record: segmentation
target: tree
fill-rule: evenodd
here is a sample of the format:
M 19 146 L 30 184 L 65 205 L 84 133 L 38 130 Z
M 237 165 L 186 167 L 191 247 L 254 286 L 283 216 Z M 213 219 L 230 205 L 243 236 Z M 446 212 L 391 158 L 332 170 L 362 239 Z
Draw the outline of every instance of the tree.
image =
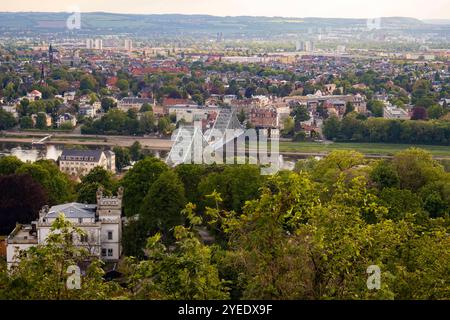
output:
M 239 121 L 240 121 L 240 122 L 242 125 L 247 118 L 246 114 L 245 113 L 244 109 L 241 109 L 238 114 L 237 116 Z
M 117 86 L 122 92 L 127 91 L 129 90 L 129 86 L 130 86 L 128 81 L 125 79 L 121 79 L 117 81 Z
M 36 182 L 28 175 L 8 175 L 4 176 L 0 176 L 0 190 L 3 190 L 0 194 L 0 234 L 6 235 L 13 231 L 17 223 L 29 223 L 38 217 L 39 210 L 45 205 L 47 204 L 47 194 L 40 184 Z
M 208 174 L 210 170 L 215 170 L 211 167 L 208 167 L 203 165 L 189 164 L 179 164 L 175 169 L 176 173 L 184 185 L 185 193 L 188 202 L 194 203 L 198 203 L 202 195 L 198 188 L 202 178 Z
M 191 222 L 191 227 L 176 226 L 173 231 L 176 242 L 171 250 L 163 244 L 159 233 L 148 239 L 146 250 L 149 259 L 139 263 L 132 259 L 128 259 L 126 269 L 132 280 L 127 286 L 133 288 L 134 296 L 139 299 L 178 300 L 216 300 L 229 298 L 228 290 L 225 282 L 220 279 L 217 263 L 214 260 L 213 249 L 201 243 L 194 229 L 195 226 L 201 223 L 201 219 L 192 213 L 194 206 L 188 205 L 185 212 Z
M 73 191 L 73 186 L 67 175 L 66 175 L 60 171 L 58 166 L 52 160 L 41 160 L 33 164 L 29 163 L 24 164 L 16 170 L 16 174 L 28 174 L 37 182 L 41 184 L 48 196 L 49 205 L 55 205 L 74 200 Z
M 429 107 L 427 111 L 430 119 L 437 119 L 441 118 L 444 114 L 444 109 L 442 106 L 438 105 L 432 105 L 434 106 Z
M 80 81 L 80 90 L 84 90 L 95 91 L 96 88 L 98 84 L 95 78 L 91 75 L 86 75 L 82 77 Z
M 370 100 L 367 105 L 368 108 L 371 112 L 374 117 L 383 117 L 384 111 L 384 105 L 382 101 L 376 100 Z
M 310 120 L 310 115 L 308 111 L 306 106 L 297 104 L 299 105 L 297 105 L 295 106 L 291 115 L 292 116 L 294 117 L 295 123 L 295 131 L 300 131 L 301 129 L 301 123 L 306 121 Z
M 148 226 L 151 233 L 160 232 L 162 235 L 165 242 L 169 243 L 173 240 L 171 237 L 173 227 L 183 224 L 184 220 L 181 212 L 186 205 L 186 201 L 184 187 L 176 173 L 172 171 L 164 171 L 151 186 L 147 194 L 141 203 L 140 214 L 140 218 L 145 221 Z
M 1 157 L 0 160 L 0 176 L 5 175 L 11 175 L 15 173 L 17 169 L 21 167 L 24 163 L 17 158 L 18 157 L 12 156 L 7 156 L 5 157 Z
M 33 128 L 33 122 L 31 117 L 29 116 L 25 116 L 20 119 L 20 128 L 23 129 L 29 129 Z
M 197 103 L 197 105 L 201 106 L 204 105 L 205 101 L 205 99 L 203 95 L 199 93 L 192 95 L 192 100 Z
M 228 166 L 221 172 L 214 172 L 204 177 L 199 184 L 198 188 L 201 195 L 202 195 L 201 200 L 200 209 L 204 209 L 204 207 L 214 205 L 213 199 L 207 197 L 214 191 L 218 192 L 224 201 L 222 203 L 225 209 L 240 212 L 246 201 L 257 198 L 259 195 L 259 190 L 265 180 L 263 176 L 261 176 L 260 168 L 255 165 L 234 165 L 232 166 Z
M 416 148 L 411 148 L 407 150 L 397 153 L 392 161 L 393 166 L 397 172 L 400 180 L 400 187 L 406 189 L 417 191 L 428 183 L 439 180 L 439 179 L 444 173 L 442 166 L 432 158 L 432 156 L 429 152 Z
M 139 131 L 142 133 L 152 133 L 156 131 L 156 120 L 155 116 L 152 111 L 148 111 L 144 113 L 140 116 L 139 123 Z
M 140 111 L 141 113 L 152 112 L 153 112 L 153 110 L 152 106 L 148 103 L 144 103 L 141 108 Z
M 449 238 L 445 231 L 447 227 L 443 220 L 437 221 L 430 230 L 411 221 L 410 215 L 399 216 L 393 221 L 389 215 L 389 209 L 383 206 L 383 202 L 366 187 L 363 175 L 355 177 L 350 185 L 345 183 L 342 174 L 335 180 L 334 189 L 336 190 L 328 200 L 321 198 L 321 186 L 311 181 L 306 174 L 287 173 L 274 176 L 263 190 L 260 198 L 247 203 L 241 215 L 214 208 L 208 210 L 208 214 L 218 221 L 229 237 L 228 248 L 218 264 L 225 280 L 231 281 L 233 292 L 232 298 L 261 299 L 439 299 L 448 295 L 449 286 L 442 278 L 450 264 Z M 366 271 L 369 265 L 378 265 L 381 270 L 381 290 L 368 291 Z M 404 204 L 410 193 L 401 198 Z
M 47 118 L 45 113 L 39 113 L 37 114 L 36 123 L 36 128 L 42 130 L 46 129 L 47 127 Z
M 114 146 L 113 151 L 115 153 L 116 161 L 116 166 L 118 171 L 122 171 L 123 168 L 129 166 L 131 163 L 131 158 L 130 153 L 128 148 L 115 147 Z
M 129 217 L 134 216 L 139 214 L 141 205 L 149 190 L 152 185 L 159 177 L 162 173 L 168 170 L 167 165 L 162 161 L 152 157 L 148 157 L 140 161 L 129 171 L 125 175 L 120 184 L 124 187 L 124 196 L 123 201 L 125 214 Z
M 84 235 L 83 231 L 75 227 L 60 214 L 51 227 L 50 232 L 46 239 L 45 244 L 40 244 L 20 253 L 18 262 L 4 278 L 5 280 L 0 287 L 0 297 L 4 299 L 39 300 L 99 300 L 123 297 L 123 292 L 115 282 L 105 282 L 103 278 L 105 273 L 102 268 L 103 264 L 98 258 L 92 258 L 92 254 L 83 246 L 75 246 L 73 239 L 79 239 Z M 70 275 L 69 267 L 74 266 L 83 267 L 89 260 L 89 265 L 81 274 L 80 282 L 81 290 L 70 290 L 66 284 Z
M 293 138 L 293 141 L 297 142 L 301 142 L 305 141 L 307 137 L 305 131 L 298 131 L 300 132 L 296 132 Z
M 112 174 L 108 171 L 101 167 L 97 167 L 92 170 L 85 176 L 81 178 L 81 183 L 76 187 L 78 196 L 78 202 L 92 204 L 96 203 L 96 195 L 97 191 L 100 187 L 103 188 L 104 194 L 110 196 L 115 191 L 116 183 L 113 179 Z
M 339 119 L 335 116 L 330 116 L 324 123 L 323 129 L 323 133 L 327 139 L 333 140 L 334 139 L 338 138 L 340 134 L 340 123 Z
M 346 106 L 345 115 L 346 115 L 355 111 L 355 108 L 351 102 L 347 102 Z
M 376 183 L 377 187 L 381 190 L 388 188 L 399 187 L 400 183 L 400 179 L 397 172 L 393 166 L 387 161 L 379 161 L 373 169 L 370 174 L 371 180 Z
M 427 120 L 428 118 L 427 110 L 423 107 L 415 107 L 414 109 L 413 107 L 412 113 L 411 120 Z
M 404 219 L 408 219 L 408 216 L 422 217 L 421 216 L 423 204 L 420 198 L 415 194 L 409 190 L 402 189 L 396 188 L 384 188 L 379 195 L 382 205 L 389 209 L 386 218 L 395 221 L 400 221 Z
M 0 108 L 0 130 L 7 130 L 13 128 L 17 123 L 15 118 L 14 117 L 11 113 L 7 112 Z
M 350 174 L 352 170 L 365 163 L 364 155 L 356 151 L 338 150 L 333 151 L 326 157 L 316 165 L 312 174 L 313 178 L 317 181 L 325 182 L 330 186 L 334 184 L 337 179 L 337 177 L 343 173 L 346 174 Z
M 294 133 L 295 125 L 295 123 L 292 117 L 288 116 L 284 121 L 284 128 L 282 131 L 282 136 L 285 137 L 292 137 Z
M 450 174 L 446 173 L 447 174 L 440 174 L 440 180 L 429 183 L 420 189 L 419 193 L 421 197 L 424 204 L 423 206 L 425 210 L 431 218 L 440 218 L 438 217 L 448 218 L 450 211 Z
M 142 261 L 145 257 L 145 247 L 148 237 L 152 235 L 149 231 L 150 229 L 147 224 L 147 222 L 141 219 L 134 219 L 129 221 L 123 225 L 122 244 L 124 257 L 132 257 Z
M 101 105 L 102 109 L 105 113 L 109 111 L 110 109 L 115 108 L 117 107 L 117 103 L 111 98 L 107 97 L 103 97 L 101 101 Z
M 133 144 L 129 149 L 132 162 L 133 161 L 137 161 L 141 159 L 142 157 L 142 148 L 141 144 L 137 141 L 133 143 Z
M 166 118 L 168 117 L 163 117 L 159 119 L 158 124 L 158 131 L 162 134 L 166 134 L 170 133 L 171 128 L 170 123 L 170 121 Z

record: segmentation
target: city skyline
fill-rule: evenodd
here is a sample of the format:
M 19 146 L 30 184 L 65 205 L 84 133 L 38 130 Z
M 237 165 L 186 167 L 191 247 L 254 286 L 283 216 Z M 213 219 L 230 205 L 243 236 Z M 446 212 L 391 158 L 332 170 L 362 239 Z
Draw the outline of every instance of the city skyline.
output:
M 425 6 L 421 0 L 401 0 L 393 2 L 388 0 L 371 1 L 345 0 L 339 2 L 330 0 L 316 0 L 314 6 L 310 6 L 307 1 L 281 0 L 275 2 L 266 0 L 262 1 L 250 0 L 244 2 L 236 0 L 223 1 L 197 0 L 195 2 L 182 0 L 173 0 L 165 1 L 157 0 L 149 2 L 144 0 L 136 0 L 111 2 L 103 0 L 93 2 L 88 0 L 68 1 L 59 1 L 56 5 L 54 1 L 44 0 L 40 1 L 18 0 L 14 2 L 1 4 L 0 11 L 6 12 L 62 12 L 71 11 L 78 6 L 81 12 L 95 12 L 99 11 L 115 13 L 154 14 L 200 14 L 220 16 L 254 16 L 285 17 L 301 18 L 310 17 L 337 18 L 364 18 L 397 16 L 421 19 L 450 19 L 450 1 L 444 0 L 438 0 L 428 1 Z

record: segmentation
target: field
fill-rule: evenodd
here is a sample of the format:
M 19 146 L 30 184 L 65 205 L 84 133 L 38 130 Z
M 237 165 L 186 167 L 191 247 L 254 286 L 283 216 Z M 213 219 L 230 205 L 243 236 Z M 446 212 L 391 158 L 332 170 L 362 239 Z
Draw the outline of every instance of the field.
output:
M 412 147 L 416 147 L 424 149 L 432 153 L 433 156 L 438 157 L 446 157 L 450 158 L 450 146 L 417 145 L 401 144 L 370 143 L 330 143 L 330 144 L 310 142 L 280 142 L 280 152 L 307 153 L 326 153 L 335 150 L 354 150 L 367 155 L 393 155 L 398 152 Z

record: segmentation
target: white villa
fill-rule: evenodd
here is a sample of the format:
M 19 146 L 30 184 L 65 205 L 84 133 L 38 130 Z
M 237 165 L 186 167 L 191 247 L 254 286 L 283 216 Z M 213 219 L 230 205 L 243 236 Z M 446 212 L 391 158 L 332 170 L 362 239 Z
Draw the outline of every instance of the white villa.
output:
M 72 203 L 55 206 L 50 208 L 46 206 L 40 212 L 38 220 L 33 222 L 29 225 L 17 225 L 11 234 L 7 237 L 7 259 L 8 267 L 17 262 L 17 255 L 22 250 L 27 250 L 31 247 L 44 243 L 49 233 L 52 224 L 61 213 L 75 226 L 81 229 L 85 232 L 85 236 L 79 237 L 73 239 L 75 245 L 86 247 L 93 256 L 98 257 L 107 262 L 115 262 L 119 260 L 122 252 L 121 244 L 122 232 L 122 223 L 121 218 L 123 189 L 119 189 L 117 197 L 104 197 L 102 188 L 97 191 L 97 204 L 88 204 Z

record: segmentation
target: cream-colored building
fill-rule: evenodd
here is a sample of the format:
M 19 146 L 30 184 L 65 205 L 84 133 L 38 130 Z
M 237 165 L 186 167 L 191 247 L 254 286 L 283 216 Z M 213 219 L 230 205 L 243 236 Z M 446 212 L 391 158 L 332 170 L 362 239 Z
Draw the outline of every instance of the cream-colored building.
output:
M 87 249 L 93 257 L 98 257 L 107 262 L 114 262 L 119 260 L 122 253 L 121 241 L 122 237 L 122 222 L 121 217 L 122 207 L 123 189 L 120 188 L 116 197 L 104 197 L 102 188 L 97 191 L 97 204 L 89 204 L 71 203 L 55 206 L 50 208 L 47 206 L 40 211 L 38 220 L 33 222 L 29 225 L 17 225 L 11 234 L 7 237 L 7 262 L 9 267 L 16 263 L 19 253 L 32 247 L 40 244 L 44 244 L 51 231 L 51 227 L 59 215 L 61 214 L 76 227 L 80 228 L 84 234 L 73 238 L 74 244 Z
M 94 150 L 87 150 L 65 149 L 62 154 L 59 160 L 59 166 L 61 171 L 70 175 L 78 177 L 87 175 L 90 171 L 97 167 L 101 167 L 113 173 L 116 173 L 116 166 L 115 155 L 112 151 Z

